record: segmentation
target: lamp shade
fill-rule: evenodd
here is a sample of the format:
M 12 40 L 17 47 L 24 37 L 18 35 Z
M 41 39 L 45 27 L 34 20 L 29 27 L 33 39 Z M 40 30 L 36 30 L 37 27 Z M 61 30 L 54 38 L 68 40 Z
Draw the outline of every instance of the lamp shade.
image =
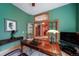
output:
M 48 30 L 48 33 L 55 33 L 53 34 L 58 33 L 60 32 L 57 30 Z

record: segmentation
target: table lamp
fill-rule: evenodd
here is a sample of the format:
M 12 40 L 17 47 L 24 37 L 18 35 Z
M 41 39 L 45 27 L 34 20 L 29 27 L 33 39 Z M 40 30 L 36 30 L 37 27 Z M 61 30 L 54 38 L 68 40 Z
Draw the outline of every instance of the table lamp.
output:
M 50 36 L 49 35 L 50 39 L 50 43 L 53 44 L 51 43 L 56 43 L 56 38 L 55 34 L 60 32 L 57 30 L 48 30 L 48 32 Z

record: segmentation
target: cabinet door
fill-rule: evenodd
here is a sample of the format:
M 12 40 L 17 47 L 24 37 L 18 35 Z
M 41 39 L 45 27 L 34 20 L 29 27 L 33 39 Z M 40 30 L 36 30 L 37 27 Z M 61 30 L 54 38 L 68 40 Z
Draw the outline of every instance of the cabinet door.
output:
M 47 36 L 47 32 L 49 28 L 48 24 L 49 26 L 48 22 L 49 24 L 48 20 L 49 21 L 48 13 L 42 13 L 44 14 L 36 15 L 35 17 L 34 30 L 34 37 L 40 37 L 38 38 Z
M 43 22 L 42 20 L 41 27 L 41 36 L 48 36 L 47 32 L 49 29 L 49 21 L 48 20 L 44 20 Z
M 35 23 L 34 26 L 34 36 L 37 37 L 41 36 L 41 25 L 38 21 L 38 23 Z

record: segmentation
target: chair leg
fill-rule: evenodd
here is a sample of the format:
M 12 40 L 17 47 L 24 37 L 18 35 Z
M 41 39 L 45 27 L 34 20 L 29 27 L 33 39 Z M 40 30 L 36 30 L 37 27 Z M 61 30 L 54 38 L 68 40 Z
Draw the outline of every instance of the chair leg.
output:
M 29 56 L 27 54 L 23 53 L 18 56 Z

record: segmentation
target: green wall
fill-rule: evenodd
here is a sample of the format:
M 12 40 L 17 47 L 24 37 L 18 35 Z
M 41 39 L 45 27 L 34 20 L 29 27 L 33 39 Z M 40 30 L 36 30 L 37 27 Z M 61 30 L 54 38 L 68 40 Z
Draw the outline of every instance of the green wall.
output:
M 79 32 L 79 3 L 76 4 L 77 9 L 76 7 L 77 11 L 76 9 L 77 13 L 76 11 L 77 15 L 77 22 L 76 20 L 77 25 L 76 23 L 77 28 L 77 32 Z
M 7 39 L 5 38 L 10 38 L 10 32 L 5 32 L 4 29 L 4 19 L 8 18 L 9 19 L 15 20 L 17 23 L 17 32 L 15 36 L 24 36 L 26 34 L 26 24 L 31 21 L 33 21 L 33 16 L 27 14 L 16 7 L 11 4 L 0 4 L 0 40 Z M 79 29 L 79 25 L 78 27 L 79 23 L 79 19 L 78 21 L 79 17 L 77 15 L 78 13 L 79 15 L 79 5 L 78 8 L 78 12 L 77 14 L 76 8 L 77 10 L 76 5 L 77 4 L 69 4 L 64 6 L 63 6 L 59 8 L 57 8 L 53 10 L 48 11 L 50 18 L 50 20 L 54 20 L 59 19 L 59 30 L 63 32 L 76 32 L 76 29 L 78 32 Z M 4 45 L 5 46 L 0 46 L 0 51 L 4 50 L 10 47 L 12 47 L 18 44 L 20 44 L 20 42 L 18 41 L 13 43 L 12 43 Z M 25 33 L 21 33 L 24 31 Z M 77 16 L 78 18 L 77 20 Z
M 54 20 L 58 19 L 59 21 L 59 30 L 63 32 L 76 32 L 76 5 L 74 4 L 67 4 L 69 5 L 65 5 L 59 8 L 57 8 L 53 10 L 49 11 L 49 14 L 50 20 Z
M 15 36 L 17 37 L 18 36 L 24 36 L 26 33 L 26 24 L 31 21 L 33 21 L 33 16 L 27 14 L 13 5 L 8 3 L 9 4 L 5 3 L 6 4 L 2 3 L 2 5 L 0 2 L 0 40 L 3 40 L 7 38 L 10 38 L 10 32 L 6 32 L 4 28 L 4 19 L 6 19 L 15 20 L 17 23 L 17 31 Z M 19 41 L 12 43 L 4 45 L 5 46 L 0 46 L 0 51 L 4 50 L 8 48 L 16 45 L 19 44 Z M 25 33 L 23 33 L 24 30 Z

